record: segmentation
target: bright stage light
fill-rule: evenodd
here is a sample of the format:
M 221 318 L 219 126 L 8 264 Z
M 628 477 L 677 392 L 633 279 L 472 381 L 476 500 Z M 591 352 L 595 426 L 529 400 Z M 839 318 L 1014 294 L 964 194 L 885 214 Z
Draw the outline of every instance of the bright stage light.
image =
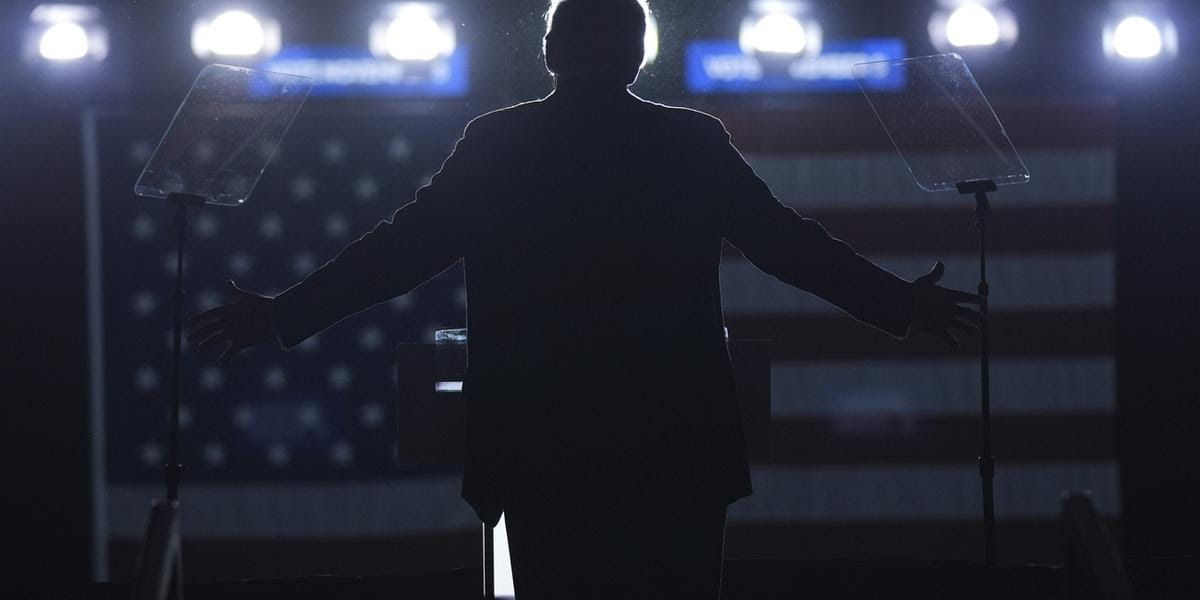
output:
M 1161 54 L 1163 46 L 1163 38 L 1162 34 L 1156 25 L 1144 17 L 1135 16 L 1124 19 L 1116 28 L 1114 34 L 1114 49 L 1117 54 L 1126 58 L 1152 58 Z
M 806 45 L 806 33 L 801 23 L 791 15 L 781 14 L 770 14 L 762 17 L 756 21 L 746 30 L 744 46 L 748 46 L 759 52 L 771 52 L 787 54 L 798 54 L 803 51 Z
M 929 31 L 932 43 L 940 50 L 945 51 L 957 48 L 986 48 L 999 46 L 1007 48 L 1015 44 L 1018 32 L 1015 15 L 997 0 L 942 0 L 940 9 L 934 13 L 929 24 Z
M 370 45 L 374 55 L 405 61 L 429 61 L 453 54 L 457 46 L 455 24 L 445 17 L 442 5 L 433 3 L 408 2 L 389 5 L 382 17 L 376 20 L 370 31 Z
M 68 22 L 53 24 L 43 32 L 39 45 L 39 52 L 42 57 L 51 60 L 73 60 L 85 57 L 89 50 L 89 43 L 87 33 L 79 24 Z
M 1158 58 L 1163 56 L 1172 57 L 1177 53 L 1177 35 L 1173 23 L 1168 19 L 1163 18 L 1155 20 L 1147 16 L 1137 15 L 1126 15 L 1105 28 L 1104 45 L 1106 54 L 1111 57 L 1135 60 L 1146 60 Z
M 659 50 L 659 35 L 657 22 L 653 15 L 647 15 L 646 30 L 644 41 L 644 56 L 641 68 L 644 68 L 656 60 Z
M 1000 35 L 998 22 L 992 12 L 985 7 L 976 5 L 968 5 L 956 9 L 950 16 L 947 22 L 947 38 L 951 44 L 958 47 L 977 46 L 990 46 L 997 43 Z
M 280 32 L 278 22 L 271 20 L 263 20 L 247 12 L 239 10 L 231 10 L 222 13 L 211 19 L 198 19 L 193 26 L 192 37 L 193 52 L 199 57 L 206 58 L 211 55 L 227 57 L 245 57 L 270 56 L 278 52 L 280 44 Z
M 264 48 L 266 40 L 265 32 L 262 25 L 257 18 L 250 14 L 242 11 L 230 11 L 218 15 L 210 24 L 208 47 L 214 54 L 230 56 L 249 56 L 257 54 Z
M 448 41 L 442 29 L 429 13 L 421 7 L 413 6 L 405 10 L 390 23 L 386 30 L 386 44 L 388 55 L 398 60 L 433 60 L 448 46 Z
M 92 6 L 57 4 L 43 4 L 36 7 L 30 15 L 31 26 L 27 36 L 25 53 L 28 60 L 35 61 L 39 59 L 57 62 L 72 62 L 88 57 L 98 61 L 103 59 L 107 52 L 107 32 L 99 22 L 100 10 Z
M 780 0 L 761 0 L 751 4 L 751 11 L 742 22 L 739 33 L 739 43 L 743 51 L 748 54 L 797 55 L 804 53 L 819 54 L 821 43 L 821 27 L 815 20 L 802 18 L 807 5 L 799 2 L 788 2 Z

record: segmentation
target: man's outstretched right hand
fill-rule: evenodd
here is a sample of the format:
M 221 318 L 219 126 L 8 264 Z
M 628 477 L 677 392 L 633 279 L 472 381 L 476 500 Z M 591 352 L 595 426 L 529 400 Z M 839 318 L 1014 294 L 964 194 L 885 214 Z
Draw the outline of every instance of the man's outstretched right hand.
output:
M 915 296 L 911 324 L 912 329 L 931 334 L 944 340 L 955 347 L 959 346 L 958 335 L 970 335 L 976 333 L 983 317 L 980 312 L 960 305 L 965 304 L 980 305 L 983 300 L 981 296 L 936 285 L 944 273 L 944 264 L 939 261 L 929 273 L 918 278 L 914 283 L 914 292 Z
M 224 344 L 224 349 L 219 358 L 220 364 L 225 364 L 243 350 L 271 339 L 275 333 L 272 315 L 272 298 L 242 289 L 229 279 L 227 286 L 233 298 L 233 302 L 201 312 L 190 318 L 187 324 L 189 342 L 196 343 L 201 350 Z

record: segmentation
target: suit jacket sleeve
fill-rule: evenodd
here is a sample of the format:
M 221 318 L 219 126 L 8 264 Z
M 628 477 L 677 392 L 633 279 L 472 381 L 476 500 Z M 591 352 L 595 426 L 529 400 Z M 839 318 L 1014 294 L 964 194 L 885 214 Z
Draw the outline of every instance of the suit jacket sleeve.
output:
M 711 171 L 718 180 L 714 188 L 723 196 L 718 201 L 725 211 L 723 236 L 758 268 L 795 287 L 811 292 L 844 310 L 854 317 L 899 338 L 907 336 L 915 296 L 912 284 L 883 269 L 857 253 L 845 243 L 832 237 L 818 222 L 801 216 L 793 209 L 781 203 L 731 144 L 728 132 L 716 122 L 716 163 Z
M 473 122 L 458 142 L 454 151 L 428 185 L 417 191 L 415 200 L 397 210 L 390 220 L 381 222 L 365 235 L 348 245 L 332 260 L 274 299 L 272 309 L 277 334 L 282 347 L 289 349 L 350 315 L 408 292 L 455 264 L 465 254 L 462 222 L 467 216 L 467 203 L 481 189 L 477 184 L 482 158 L 479 146 L 483 136 Z

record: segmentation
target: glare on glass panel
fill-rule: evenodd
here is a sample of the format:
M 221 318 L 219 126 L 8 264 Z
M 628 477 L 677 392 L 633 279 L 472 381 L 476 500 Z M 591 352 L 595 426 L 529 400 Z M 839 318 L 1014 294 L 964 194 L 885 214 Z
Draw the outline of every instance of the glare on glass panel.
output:
M 1000 27 L 995 15 L 988 8 L 978 5 L 966 5 L 958 8 L 949 16 L 946 26 L 946 35 L 950 44 L 957 47 L 980 46 L 989 46 L 994 45 L 1000 40 Z
M 1163 34 L 1157 25 L 1145 17 L 1137 16 L 1131 16 L 1124 19 L 1118 24 L 1113 33 L 1113 49 L 1120 57 L 1136 59 L 1154 58 L 1162 53 L 1164 44 Z
M 807 36 L 803 24 L 794 16 L 784 13 L 769 13 L 749 23 L 744 23 L 741 32 L 741 44 L 743 48 L 761 52 L 785 54 L 798 54 L 804 51 L 807 44 Z
M 89 51 L 89 40 L 87 31 L 77 23 L 69 22 L 60 22 L 49 27 L 42 33 L 39 43 L 39 52 L 42 57 L 51 60 L 73 60 L 85 57 Z
M 646 31 L 644 41 L 644 57 L 641 67 L 644 68 L 648 65 L 654 62 L 657 57 L 659 49 L 659 33 L 656 19 L 652 15 L 648 15 L 646 26 Z
M 428 61 L 454 52 L 456 42 L 453 28 L 440 23 L 426 6 L 419 4 L 411 4 L 402 6 L 388 25 L 385 32 L 385 46 L 388 55 L 397 60 L 413 60 Z

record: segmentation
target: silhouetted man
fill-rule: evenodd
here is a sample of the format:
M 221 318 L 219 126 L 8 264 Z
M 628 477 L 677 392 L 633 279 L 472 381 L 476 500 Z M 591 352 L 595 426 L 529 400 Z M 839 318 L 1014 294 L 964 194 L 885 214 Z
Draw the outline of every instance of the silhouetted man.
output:
M 642 63 L 646 8 L 639 0 L 564 0 L 551 9 L 544 58 L 557 83 L 550 97 L 480 116 L 472 122 L 439 173 L 410 202 L 297 285 L 272 299 L 235 288 L 237 301 L 192 318 L 192 338 L 203 347 L 226 345 L 222 360 L 276 335 L 286 349 L 358 311 L 401 295 L 464 259 L 468 302 L 469 365 L 465 380 L 469 435 L 462 495 L 489 525 L 505 513 L 518 597 L 525 600 L 544 598 L 716 598 L 719 590 L 726 505 L 752 492 L 723 323 L 718 274 L 723 239 L 738 247 L 757 267 L 798 288 L 817 294 L 859 319 L 901 338 L 915 328 L 955 341 L 948 327 L 970 332 L 978 314 L 957 304 L 977 301 L 975 296 L 938 287 L 941 265 L 913 285 L 883 270 L 777 200 L 732 146 L 720 121 L 703 113 L 646 102 L 627 92 Z

